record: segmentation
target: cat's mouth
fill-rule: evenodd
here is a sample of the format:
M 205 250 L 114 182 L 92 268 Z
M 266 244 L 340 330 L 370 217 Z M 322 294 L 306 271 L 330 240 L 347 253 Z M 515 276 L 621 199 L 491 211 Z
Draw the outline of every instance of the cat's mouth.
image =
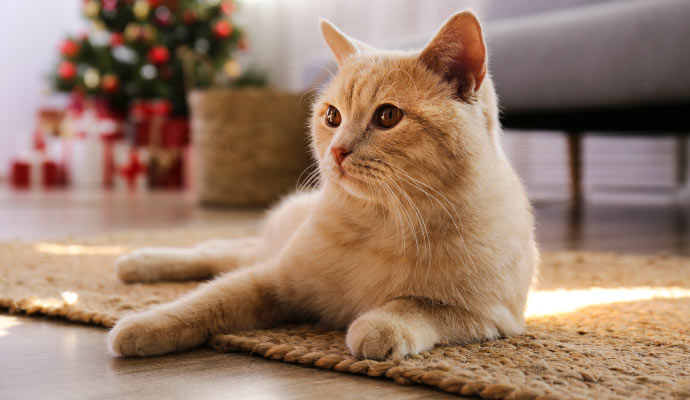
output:
M 349 192 L 353 189 L 358 189 L 359 192 L 367 187 L 366 181 L 355 171 L 351 170 L 350 166 L 344 165 L 337 166 L 337 165 L 330 169 L 331 173 L 328 174 L 332 180 L 336 182 Z
M 342 166 L 337 168 L 336 167 L 336 172 L 337 180 L 348 182 L 357 182 L 359 181 L 352 172 L 348 171 L 343 167 Z

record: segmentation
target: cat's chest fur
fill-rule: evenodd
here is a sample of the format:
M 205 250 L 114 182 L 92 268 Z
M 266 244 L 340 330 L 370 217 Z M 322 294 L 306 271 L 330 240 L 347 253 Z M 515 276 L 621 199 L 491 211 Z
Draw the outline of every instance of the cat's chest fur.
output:
M 447 288 L 460 280 L 468 254 L 458 231 L 437 224 L 429 226 L 418 221 L 412 222 L 388 210 L 358 208 L 356 203 L 330 203 L 319 195 L 302 226 L 296 232 L 289 249 L 288 260 L 283 265 L 283 272 L 294 285 L 284 286 L 283 290 L 301 304 L 316 302 L 314 309 L 326 309 L 345 320 L 372 306 L 400 296 L 432 296 L 437 290 L 439 279 L 445 280 Z M 304 293 L 320 293 L 316 296 L 305 296 Z M 324 305 L 333 299 L 332 308 Z
M 388 271 L 394 270 L 398 273 L 423 267 L 429 267 L 433 264 L 449 267 L 464 249 L 461 229 L 434 210 L 406 209 L 393 209 L 377 207 L 360 207 L 356 202 L 348 203 L 342 201 L 334 205 L 324 198 L 324 207 L 329 207 L 329 213 L 320 213 L 307 220 L 315 236 L 328 243 L 332 252 L 350 255 L 342 259 L 347 260 L 361 256 L 366 258 L 372 266 Z

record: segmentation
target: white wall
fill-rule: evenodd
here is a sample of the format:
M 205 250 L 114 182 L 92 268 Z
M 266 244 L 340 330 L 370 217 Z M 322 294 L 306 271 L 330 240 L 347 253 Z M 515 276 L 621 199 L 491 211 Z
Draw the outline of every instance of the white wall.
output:
M 430 37 L 447 18 L 455 12 L 470 7 L 481 15 L 490 1 L 486 0 L 348 0 L 334 1 L 312 0 L 244 0 L 240 10 L 240 23 L 246 29 L 252 50 L 250 57 L 257 65 L 268 72 L 273 84 L 293 90 L 305 90 L 305 67 L 316 60 L 329 59 L 327 48 L 320 35 L 318 24 L 319 18 L 326 18 L 350 35 L 375 46 L 389 46 L 396 43 L 407 43 L 412 39 Z
M 37 107 L 46 101 L 46 92 L 49 87 L 47 77 L 58 58 L 58 45 L 65 34 L 75 33 L 83 27 L 80 9 L 82 0 L 2 0 L 0 16 L 0 167 L 0 178 L 6 175 L 9 160 L 12 154 L 28 145 L 35 123 Z

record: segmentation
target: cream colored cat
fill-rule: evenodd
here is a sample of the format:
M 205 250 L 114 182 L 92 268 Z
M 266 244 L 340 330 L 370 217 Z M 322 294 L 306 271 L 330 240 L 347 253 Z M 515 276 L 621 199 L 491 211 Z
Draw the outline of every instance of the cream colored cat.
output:
M 311 124 L 313 152 L 323 181 L 315 192 L 291 195 L 269 213 L 262 236 L 257 238 L 208 242 L 189 249 L 158 248 L 138 250 L 117 260 L 118 275 L 126 282 L 192 279 L 224 274 L 178 300 L 121 319 L 109 333 L 109 344 L 113 353 L 126 356 L 149 356 L 201 346 L 210 334 L 274 326 L 283 322 L 316 321 L 333 328 L 347 329 L 347 346 L 356 357 L 380 359 L 417 353 L 440 343 L 470 343 L 523 333 L 526 296 L 539 258 L 534 241 L 532 211 L 522 186 L 500 147 L 496 97 L 486 66 L 487 56 L 479 22 L 471 12 L 462 12 L 452 16 L 423 51 L 410 53 L 375 50 L 348 37 L 323 20 L 321 30 L 339 65 L 339 72 L 315 102 Z

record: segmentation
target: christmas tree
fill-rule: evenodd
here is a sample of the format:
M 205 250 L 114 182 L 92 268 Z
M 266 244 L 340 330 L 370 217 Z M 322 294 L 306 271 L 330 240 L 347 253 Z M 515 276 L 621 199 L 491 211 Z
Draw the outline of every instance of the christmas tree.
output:
M 105 98 L 114 111 L 125 112 L 133 100 L 155 99 L 168 101 L 174 115 L 187 115 L 185 92 L 191 88 L 230 84 L 261 83 L 261 78 L 255 75 L 243 76 L 239 63 L 232 58 L 233 50 L 246 48 L 247 44 L 241 30 L 231 22 L 236 6 L 234 0 L 84 0 L 83 13 L 90 21 L 89 32 L 76 37 L 69 37 L 62 42 L 60 48 L 61 59 L 53 76 L 54 87 L 59 91 L 74 91 Z

